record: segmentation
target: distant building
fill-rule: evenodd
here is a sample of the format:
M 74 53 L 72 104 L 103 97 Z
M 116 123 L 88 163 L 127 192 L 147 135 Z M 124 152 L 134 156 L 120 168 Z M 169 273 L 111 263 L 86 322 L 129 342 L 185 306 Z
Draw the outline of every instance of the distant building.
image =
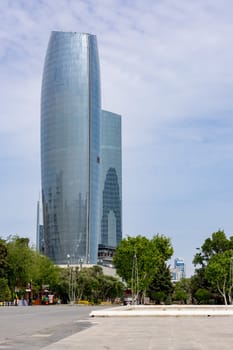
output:
M 178 269 L 174 268 L 170 268 L 170 270 L 172 278 L 172 282 L 176 283 L 177 282 L 181 280 L 182 276 L 182 272 Z
M 112 247 L 108 245 L 99 244 L 98 251 L 98 264 L 104 266 L 112 267 L 113 265 L 113 259 L 116 249 L 115 247 Z
M 185 276 L 185 264 L 184 259 L 180 258 L 176 258 L 174 261 L 174 268 L 175 268 L 181 271 L 183 279 Z
M 172 281 L 174 282 L 178 282 L 179 281 L 186 276 L 185 271 L 185 266 L 184 259 L 180 258 L 175 258 L 174 263 L 174 268 L 172 268 L 170 269 L 172 277 Z

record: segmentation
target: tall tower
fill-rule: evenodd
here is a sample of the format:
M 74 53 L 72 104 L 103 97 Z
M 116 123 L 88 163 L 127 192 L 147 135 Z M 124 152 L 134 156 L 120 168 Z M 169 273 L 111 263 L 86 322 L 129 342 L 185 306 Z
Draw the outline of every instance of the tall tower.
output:
M 101 230 L 100 244 L 109 247 L 116 247 L 122 239 L 122 157 L 121 134 L 121 116 L 117 114 L 106 111 L 102 111 L 101 126 L 101 182 L 100 180 L 101 192 L 100 196 L 101 198 Z
M 87 263 L 96 263 L 99 235 L 99 215 L 100 211 L 99 202 L 100 140 L 100 120 L 101 108 L 100 85 L 100 74 L 97 41 L 94 35 L 71 32 L 52 32 L 49 42 L 44 67 L 41 97 L 41 156 L 42 190 L 45 254 L 51 258 L 56 264 L 66 264 L 68 255 L 73 263 L 79 263 L 80 259 Z
M 185 263 L 183 258 L 177 257 L 179 258 L 175 258 L 174 261 L 174 268 L 178 270 L 180 272 L 180 276 L 182 276 L 179 278 L 185 278 L 186 274 L 185 273 Z

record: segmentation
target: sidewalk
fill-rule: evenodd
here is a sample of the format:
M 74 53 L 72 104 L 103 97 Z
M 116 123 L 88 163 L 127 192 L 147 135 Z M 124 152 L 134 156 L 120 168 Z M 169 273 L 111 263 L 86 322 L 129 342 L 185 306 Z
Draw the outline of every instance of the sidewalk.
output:
M 119 317 L 105 317 L 91 318 L 92 326 L 84 331 L 77 333 L 58 342 L 43 348 L 43 350 L 74 350 L 78 349 L 83 350 L 176 350 L 218 350 L 221 348 L 225 350 L 232 350 L 233 345 L 233 335 L 232 331 L 233 325 L 233 316 L 220 316 L 209 317 L 205 316 L 155 317 L 146 316 L 136 317 Z

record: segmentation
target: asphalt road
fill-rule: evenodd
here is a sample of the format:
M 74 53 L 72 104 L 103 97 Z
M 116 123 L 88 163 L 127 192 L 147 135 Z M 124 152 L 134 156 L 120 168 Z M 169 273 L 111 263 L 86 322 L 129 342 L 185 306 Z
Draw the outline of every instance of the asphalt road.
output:
M 100 306 L 96 307 L 90 306 L 68 305 L 50 305 L 48 306 L 18 306 L 0 307 L 0 349 L 13 350 L 36 350 L 46 346 L 89 327 L 93 324 L 91 324 L 89 315 L 92 310 L 101 308 Z

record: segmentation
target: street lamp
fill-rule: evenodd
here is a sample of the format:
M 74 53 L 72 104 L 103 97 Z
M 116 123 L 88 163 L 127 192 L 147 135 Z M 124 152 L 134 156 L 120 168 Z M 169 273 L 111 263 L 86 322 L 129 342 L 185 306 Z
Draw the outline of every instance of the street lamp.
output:
M 71 301 L 71 280 L 72 282 L 71 278 L 71 274 L 70 261 L 71 257 L 70 254 L 67 254 L 67 261 L 68 275 L 69 279 L 68 280 L 68 289 L 69 301 Z
M 132 301 L 133 304 L 137 304 L 138 302 L 138 274 L 137 257 L 135 252 L 133 259 L 132 277 L 131 281 L 131 285 Z
M 82 270 L 83 260 L 81 257 L 79 261 L 80 265 L 80 270 Z

